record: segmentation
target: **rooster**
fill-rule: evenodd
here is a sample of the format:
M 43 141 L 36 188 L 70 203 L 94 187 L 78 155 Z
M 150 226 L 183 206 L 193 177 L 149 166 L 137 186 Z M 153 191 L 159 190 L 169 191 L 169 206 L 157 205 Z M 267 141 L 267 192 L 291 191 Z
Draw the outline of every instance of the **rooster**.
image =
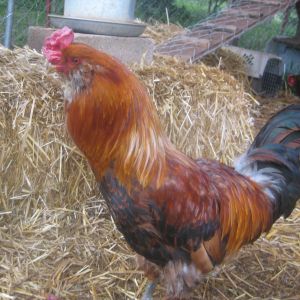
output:
M 273 223 L 281 216 L 288 217 L 294 208 L 300 195 L 300 105 L 289 106 L 271 118 L 258 134 L 250 148 L 237 160 L 233 168 L 215 161 L 203 159 L 193 160 L 175 148 L 164 133 L 154 106 L 145 88 L 135 75 L 116 59 L 87 45 L 73 42 L 74 35 L 71 29 L 65 27 L 58 30 L 45 40 L 43 52 L 47 59 L 63 77 L 65 82 L 65 112 L 68 131 L 73 140 L 89 162 L 116 226 L 130 246 L 139 256 L 138 263 L 150 281 L 142 299 L 151 299 L 156 283 L 161 280 L 166 288 L 166 299 L 186 299 L 191 290 L 205 274 L 210 272 L 227 258 L 235 254 L 243 245 L 253 242 L 263 233 L 269 231 Z

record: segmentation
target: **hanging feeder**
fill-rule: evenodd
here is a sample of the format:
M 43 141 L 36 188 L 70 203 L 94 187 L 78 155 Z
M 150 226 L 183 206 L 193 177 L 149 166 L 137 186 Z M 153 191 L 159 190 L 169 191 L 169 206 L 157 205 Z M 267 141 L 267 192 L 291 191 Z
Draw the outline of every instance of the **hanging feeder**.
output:
M 140 22 L 136 22 L 134 19 L 134 13 L 136 0 L 88 0 L 84 1 L 80 0 L 65 0 L 64 7 L 64 16 L 56 15 L 49 15 L 50 23 L 55 27 L 59 27 L 67 26 L 72 28 L 76 32 L 91 34 L 96 34 L 113 36 L 134 37 L 141 35 L 144 32 L 146 25 Z

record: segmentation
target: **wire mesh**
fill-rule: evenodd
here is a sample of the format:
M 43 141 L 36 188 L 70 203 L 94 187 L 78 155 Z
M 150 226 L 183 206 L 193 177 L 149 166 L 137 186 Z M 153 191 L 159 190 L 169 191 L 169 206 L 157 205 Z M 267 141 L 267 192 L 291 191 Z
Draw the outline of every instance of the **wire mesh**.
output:
M 177 24 L 190 28 L 202 20 L 214 18 L 219 11 L 225 8 L 228 4 L 233 7 L 250 2 L 246 0 L 229 1 L 223 0 L 137 0 L 136 5 L 135 16 L 143 21 L 150 23 L 157 22 L 167 23 L 168 22 Z M 28 26 L 47 26 L 46 9 L 46 0 L 15 0 L 14 18 L 12 38 L 12 44 L 18 46 L 25 46 L 27 39 Z M 286 23 L 283 32 L 281 29 L 281 25 L 284 18 L 284 13 L 280 13 L 270 20 L 258 27 L 248 34 L 242 36 L 240 42 L 241 46 L 253 49 L 261 49 L 268 40 L 273 36 L 282 33 L 290 36 L 294 34 L 297 21 L 297 17 L 293 10 Z M 7 4 L 8 0 L 0 0 L 0 44 L 4 41 Z M 51 0 L 51 13 L 63 15 L 64 0 Z
M 295 2 L 290 0 L 280 1 L 271 1 L 267 0 L 263 1 L 250 0 L 252 1 L 241 0 L 232 2 L 229 6 L 217 13 L 209 16 L 206 19 L 202 20 L 176 36 L 160 44 L 156 49 L 158 53 L 166 55 L 176 56 L 188 61 L 196 61 L 225 44 L 231 43 L 234 40 L 240 38 L 244 33 L 273 18 L 275 14 L 286 9 Z
M 13 25 L 12 40 L 12 44 L 16 46 L 23 46 L 26 44 L 28 31 L 29 26 L 46 26 L 46 0 L 15 0 L 14 8 Z M 2 44 L 4 40 L 5 29 L 5 25 L 7 17 L 7 0 L 0 0 L 0 40 Z M 62 12 L 63 5 L 63 1 L 51 1 L 53 8 L 54 6 L 58 12 L 60 7 Z
M 204 17 L 207 13 L 206 0 L 187 1 L 161 0 L 146 1 L 142 0 L 137 0 L 136 9 L 136 16 L 142 20 L 151 22 L 151 21 L 156 20 L 160 22 L 167 22 L 167 14 L 169 17 L 169 21 L 185 25 L 190 23 L 192 19 Z M 46 11 L 46 0 L 15 0 L 13 29 L 12 38 L 12 44 L 18 46 L 22 46 L 26 43 L 28 28 L 30 26 L 44 26 L 47 24 Z M 5 26 L 7 15 L 7 0 L 0 0 L 0 43 L 4 43 Z M 59 15 L 63 15 L 64 1 L 58 0 L 50 0 L 51 6 L 50 12 Z M 197 9 L 197 17 L 191 13 L 192 7 Z M 182 5 L 183 2 L 188 2 L 187 6 Z
M 282 85 L 282 77 L 280 67 L 281 69 L 280 61 L 276 59 L 270 59 L 267 64 L 264 73 L 262 77 L 262 89 L 265 93 L 265 96 L 269 96 L 271 97 L 276 95 L 276 94 L 280 89 Z

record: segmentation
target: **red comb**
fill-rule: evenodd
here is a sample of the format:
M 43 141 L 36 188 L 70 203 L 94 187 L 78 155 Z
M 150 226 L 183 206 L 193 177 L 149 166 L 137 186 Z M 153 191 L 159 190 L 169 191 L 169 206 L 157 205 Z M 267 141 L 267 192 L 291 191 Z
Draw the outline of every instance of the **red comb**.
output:
M 61 56 L 61 50 L 65 48 L 70 45 L 73 41 L 74 39 L 74 34 L 71 28 L 65 27 L 54 32 L 50 36 L 46 38 L 43 46 L 42 51 L 43 54 L 49 62 L 53 64 L 57 64 L 60 60 Z

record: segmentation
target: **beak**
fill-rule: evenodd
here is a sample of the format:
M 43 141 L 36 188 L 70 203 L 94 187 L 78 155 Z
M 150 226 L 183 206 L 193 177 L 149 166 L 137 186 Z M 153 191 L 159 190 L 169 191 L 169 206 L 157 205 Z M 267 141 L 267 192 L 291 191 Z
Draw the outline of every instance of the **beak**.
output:
M 56 70 L 58 73 L 62 73 L 66 75 L 67 73 L 65 66 L 61 64 L 56 64 L 58 65 L 55 65 Z

